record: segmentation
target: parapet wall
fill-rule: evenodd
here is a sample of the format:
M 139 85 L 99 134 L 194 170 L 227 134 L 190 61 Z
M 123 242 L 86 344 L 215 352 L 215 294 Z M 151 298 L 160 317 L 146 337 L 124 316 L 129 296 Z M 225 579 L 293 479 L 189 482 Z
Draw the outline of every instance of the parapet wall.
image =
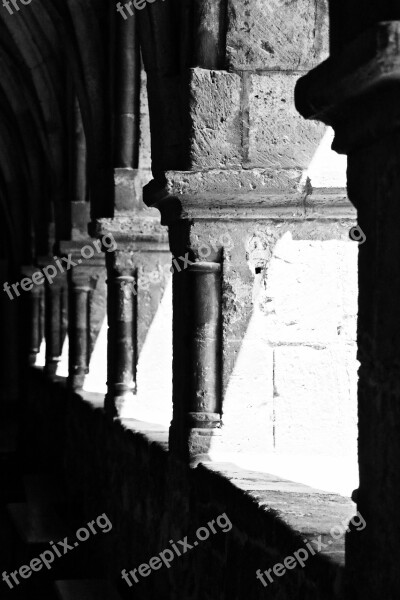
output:
M 57 432 L 61 460 L 64 464 L 70 503 L 83 507 L 84 518 L 90 519 L 105 512 L 113 524 L 112 532 L 104 537 L 104 569 L 117 583 L 123 597 L 149 600 L 179 598 L 204 600 L 281 598 L 290 600 L 339 598 L 344 556 L 344 536 L 334 541 L 330 534 L 331 528 L 349 520 L 356 511 L 350 500 L 267 475 L 242 470 L 231 464 L 202 464 L 190 469 L 169 455 L 167 445 L 167 432 L 158 427 L 131 421 L 108 421 L 93 397 L 89 403 L 78 396 L 69 397 L 61 384 L 46 384 L 40 374 L 35 373 L 36 387 L 40 385 L 40 392 L 30 405 L 32 431 L 36 437 L 36 451 L 41 445 L 41 454 L 50 462 L 55 453 L 46 444 L 55 445 L 42 433 L 53 427 L 46 419 L 46 405 L 50 416 L 58 415 L 54 428 Z M 121 577 L 121 570 L 133 571 L 175 544 L 187 537 L 189 544 L 197 539 L 197 528 L 207 527 L 221 515 L 224 526 L 202 541 L 179 557 L 175 555 L 168 569 L 166 565 L 139 578 L 137 584 L 130 578 L 131 588 Z M 256 571 L 272 568 L 305 545 L 304 536 L 310 541 L 321 535 L 327 548 L 304 560 L 305 566 L 287 570 L 265 587 L 256 576 Z

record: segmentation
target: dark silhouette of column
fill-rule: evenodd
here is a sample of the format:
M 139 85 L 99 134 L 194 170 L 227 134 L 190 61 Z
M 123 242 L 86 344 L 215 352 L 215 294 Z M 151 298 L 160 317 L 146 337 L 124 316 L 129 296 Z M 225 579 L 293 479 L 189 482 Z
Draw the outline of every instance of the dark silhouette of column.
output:
M 90 301 L 91 289 L 88 274 L 84 273 L 76 276 L 72 271 L 69 286 L 69 320 L 68 324 L 69 340 L 69 385 L 74 391 L 82 390 L 85 377 L 89 369 L 90 349 Z
M 65 337 L 67 312 L 67 303 L 65 283 L 65 278 L 60 275 L 50 284 L 46 281 L 45 288 L 45 335 L 46 345 L 45 372 L 52 377 L 56 374 L 57 368 L 61 358 L 63 341 Z

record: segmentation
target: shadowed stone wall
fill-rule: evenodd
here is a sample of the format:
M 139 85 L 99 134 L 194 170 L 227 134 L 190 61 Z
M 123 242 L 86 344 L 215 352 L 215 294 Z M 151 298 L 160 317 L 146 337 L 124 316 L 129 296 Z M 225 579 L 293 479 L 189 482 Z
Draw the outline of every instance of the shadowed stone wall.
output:
M 32 382 L 25 441 L 29 441 L 30 461 L 43 469 L 64 466 L 68 492 L 69 509 L 76 506 L 81 523 L 105 512 L 113 525 L 112 532 L 95 540 L 100 544 L 104 575 L 114 580 L 123 598 L 158 599 L 184 598 L 188 600 L 242 600 L 247 597 L 262 600 L 269 596 L 290 600 L 331 600 L 340 598 L 344 554 L 343 539 L 333 540 L 330 533 L 332 527 L 348 521 L 355 513 L 353 504 L 350 500 L 269 475 L 241 469 L 233 464 L 217 463 L 190 468 L 169 454 L 166 429 L 132 421 L 110 421 L 98 405 L 67 394 L 62 385 L 46 382 L 40 373 L 35 372 Z M 163 567 L 128 587 L 121 577 L 122 568 L 129 571 L 149 562 L 151 558 L 186 537 L 190 545 L 196 538 L 196 530 L 224 513 L 233 527 L 225 532 L 218 528 L 216 533 L 172 561 L 169 569 Z M 305 562 L 306 566 L 288 571 L 265 588 L 256 577 L 256 571 L 271 568 L 305 545 L 304 539 L 312 540 L 320 535 L 326 548 Z

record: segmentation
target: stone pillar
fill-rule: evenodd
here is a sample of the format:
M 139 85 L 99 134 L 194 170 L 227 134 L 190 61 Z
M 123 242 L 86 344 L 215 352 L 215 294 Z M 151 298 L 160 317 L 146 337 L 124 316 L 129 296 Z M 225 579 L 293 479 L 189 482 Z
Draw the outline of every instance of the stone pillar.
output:
M 51 377 L 55 375 L 61 358 L 63 344 L 67 326 L 67 303 L 66 285 L 65 276 L 60 275 L 50 284 L 47 280 L 45 284 L 45 338 L 46 342 L 45 371 Z
M 96 240 L 87 239 L 86 245 L 81 241 L 60 242 L 60 253 L 68 258 L 64 260 L 64 265 L 69 265 L 68 272 L 68 303 L 69 311 L 68 326 L 69 348 L 69 372 L 68 383 L 70 388 L 76 391 L 82 390 L 86 374 L 88 373 L 93 341 L 97 334 L 104 315 L 98 302 L 93 306 L 94 295 L 102 297 L 101 287 L 98 282 L 104 278 L 104 258 L 101 246 Z
M 25 305 L 27 310 L 26 326 L 28 327 L 27 343 L 28 347 L 28 360 L 30 365 L 35 365 L 37 354 L 39 353 L 41 344 L 43 337 L 43 297 L 43 289 L 42 285 L 35 285 L 35 283 L 27 294 Z M 27 266 L 22 268 L 23 275 L 31 279 L 33 274 L 38 272 L 38 269 L 32 266 Z
M 144 202 L 160 210 L 163 224 L 169 227 L 170 248 L 176 260 L 187 255 L 193 263 L 211 262 L 221 264 L 221 289 L 222 323 L 219 345 L 222 358 L 220 366 L 221 384 L 216 413 L 221 413 L 221 405 L 238 357 L 253 310 L 253 286 L 256 275 L 266 271 L 276 242 L 284 233 L 290 231 L 296 239 L 347 239 L 352 216 L 345 190 L 328 184 L 321 186 L 310 180 L 306 173 L 326 131 L 322 124 L 302 122 L 293 106 L 293 91 L 296 80 L 295 68 L 306 69 L 325 52 L 327 39 L 324 7 L 310 3 L 307 15 L 300 18 L 300 23 L 312 14 L 319 28 L 312 39 L 291 22 L 298 19 L 295 7 L 274 6 L 270 15 L 255 0 L 244 6 L 239 0 L 229 12 L 226 51 L 230 72 L 211 68 L 190 68 L 184 73 L 185 87 L 188 91 L 187 113 L 183 121 L 191 125 L 186 131 L 185 156 L 181 170 L 170 167 L 170 152 L 163 162 L 159 154 L 155 179 L 145 187 Z M 191 345 L 192 323 L 183 316 L 191 305 L 189 286 L 183 281 L 189 279 L 190 266 L 185 274 L 174 271 L 173 324 L 173 391 L 174 416 L 171 428 L 170 447 L 192 461 L 205 456 L 220 436 L 219 426 L 209 432 L 196 447 L 193 441 L 196 428 L 188 416 L 192 410 L 189 402 L 198 383 L 187 353 Z M 216 31 L 210 27 L 212 12 L 210 3 L 198 2 L 196 12 L 196 32 L 206 41 L 206 32 Z M 264 65 L 265 52 L 257 45 L 260 23 L 268 30 L 268 60 Z M 220 63 L 210 59 L 220 54 L 220 50 L 209 55 L 194 56 L 194 62 L 203 67 Z M 282 49 L 281 32 L 287 30 L 286 38 L 299 37 L 288 50 Z M 252 36 L 242 40 L 244 23 L 251 22 Z M 157 132 L 159 115 L 154 115 Z M 173 141 L 165 135 L 165 144 Z M 161 114 L 164 107 L 156 106 Z
M 31 292 L 31 309 L 30 320 L 31 324 L 30 337 L 29 360 L 29 364 L 34 365 L 36 361 L 37 354 L 40 352 L 40 348 L 43 337 L 43 331 L 41 327 L 41 313 L 43 302 L 42 288 L 34 288 Z
M 299 81 L 296 93 L 297 107 L 303 116 L 329 123 L 335 130 L 334 150 L 348 155 L 348 191 L 350 200 L 358 210 L 358 221 L 366 239 L 359 249 L 359 288 L 358 357 L 360 362 L 358 391 L 360 487 L 357 496 L 357 507 L 367 526 L 353 526 L 348 535 L 346 565 L 349 598 L 375 600 L 382 598 L 394 599 L 398 597 L 400 586 L 399 560 L 400 516 L 399 512 L 400 488 L 400 414 L 399 410 L 400 396 L 399 356 L 400 340 L 400 206 L 399 202 L 400 184 L 400 119 L 399 86 L 400 23 L 396 21 L 377 24 Z
M 90 297 L 91 289 L 87 277 L 81 277 L 77 278 L 71 273 L 69 292 L 69 386 L 74 390 L 82 390 L 85 377 L 89 369 L 90 349 Z
M 137 384 L 136 376 L 138 359 L 150 326 L 157 311 L 166 287 L 166 267 L 170 259 L 165 229 L 159 225 L 154 217 L 132 216 L 120 213 L 113 219 L 100 220 L 94 224 L 94 232 L 99 239 L 111 236 L 115 243 L 114 248 L 108 248 L 106 254 L 107 277 L 108 349 L 108 365 L 107 384 L 108 390 L 105 401 L 106 410 L 110 415 L 134 418 Z
M 213 434 L 213 430 L 221 426 L 221 385 L 222 381 L 221 362 L 222 341 L 221 318 L 221 264 L 213 262 L 197 262 L 189 267 L 187 271 L 187 283 L 188 293 L 187 312 L 189 395 L 188 412 L 185 416 L 186 422 L 186 429 L 189 429 L 189 446 L 191 454 L 200 454 L 204 452 L 204 441 L 208 442 L 208 438 Z M 178 272 L 175 277 L 180 277 Z
M 108 362 L 107 385 L 108 389 L 105 401 L 105 407 L 108 413 L 114 416 L 118 415 L 126 403 L 132 400 L 132 395 L 136 393 L 137 332 L 136 325 L 136 277 L 133 271 L 115 268 L 115 262 L 111 260 L 112 264 L 107 265 L 108 277 L 107 281 L 108 289 Z

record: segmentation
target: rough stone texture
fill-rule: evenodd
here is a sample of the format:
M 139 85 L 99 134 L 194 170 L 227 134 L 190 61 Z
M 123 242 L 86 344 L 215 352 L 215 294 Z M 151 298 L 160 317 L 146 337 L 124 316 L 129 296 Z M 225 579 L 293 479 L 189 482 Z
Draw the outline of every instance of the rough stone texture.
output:
M 249 115 L 248 161 L 245 167 L 258 167 L 283 169 L 288 168 L 307 168 L 325 133 L 325 126 L 319 123 L 305 121 L 297 112 L 293 101 L 295 85 L 299 76 L 299 73 L 279 73 L 275 72 L 261 75 L 255 74 L 250 77 L 248 93 Z
M 309 69 L 326 58 L 328 51 L 328 0 L 293 0 L 289 2 L 282 0 L 228 0 L 227 58 L 230 68 L 242 70 L 247 69 L 289 70 Z
M 241 148 L 241 81 L 239 76 L 231 73 L 201 69 L 197 68 L 190 71 L 190 130 L 190 164 L 193 169 L 226 168 L 238 166 L 242 163 Z

